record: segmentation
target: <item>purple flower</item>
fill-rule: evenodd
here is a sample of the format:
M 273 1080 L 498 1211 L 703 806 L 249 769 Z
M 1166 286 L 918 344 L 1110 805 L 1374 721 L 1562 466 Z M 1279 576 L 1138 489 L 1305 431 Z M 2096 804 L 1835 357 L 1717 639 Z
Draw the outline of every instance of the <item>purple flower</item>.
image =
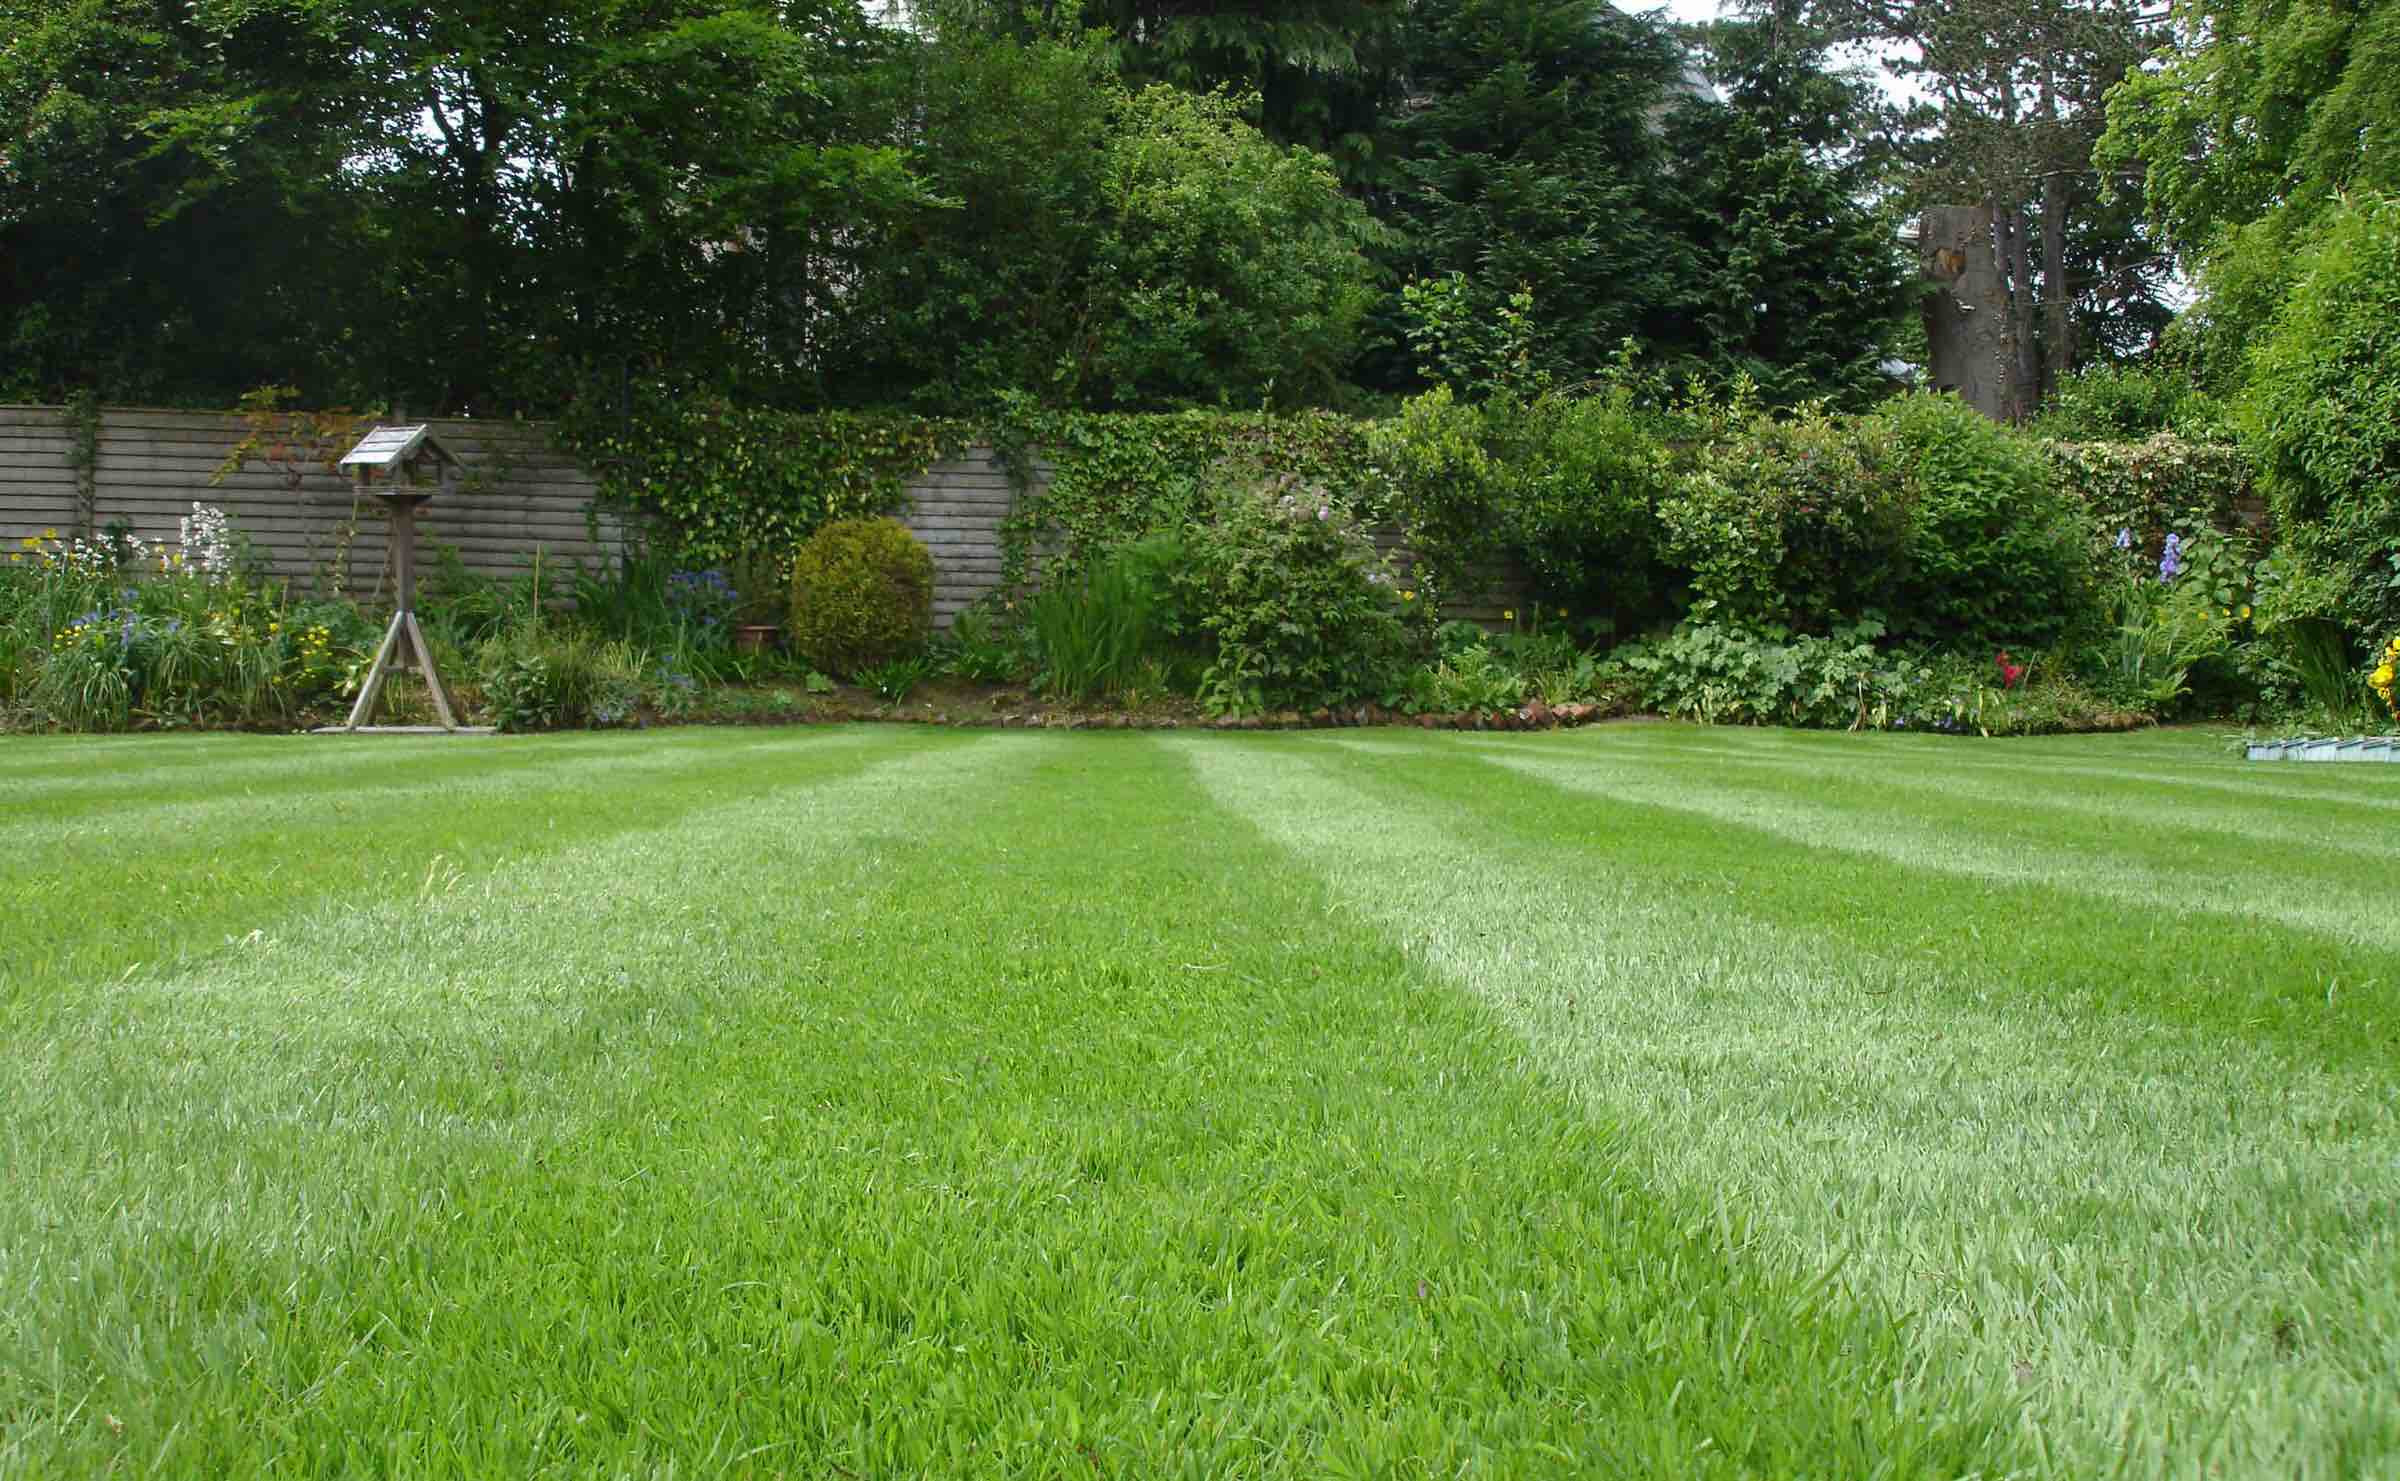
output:
M 2121 528 L 2115 539 L 2115 548 L 2122 550 L 2130 549 L 2132 544 L 2132 538 L 2129 528 Z
M 2169 534 L 2159 566 L 2159 581 L 2163 583 L 2172 581 L 2182 571 L 2182 543 L 2179 535 Z

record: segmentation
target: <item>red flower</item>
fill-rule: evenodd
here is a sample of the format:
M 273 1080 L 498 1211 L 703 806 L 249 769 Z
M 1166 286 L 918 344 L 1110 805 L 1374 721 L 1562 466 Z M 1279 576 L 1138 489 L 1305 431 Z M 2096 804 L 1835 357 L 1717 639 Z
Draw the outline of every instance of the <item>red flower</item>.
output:
M 2011 662 L 2010 656 L 2006 650 L 2000 650 L 1996 655 L 1996 661 L 2002 677 L 2004 688 L 2015 688 L 2025 673 L 2025 666 Z

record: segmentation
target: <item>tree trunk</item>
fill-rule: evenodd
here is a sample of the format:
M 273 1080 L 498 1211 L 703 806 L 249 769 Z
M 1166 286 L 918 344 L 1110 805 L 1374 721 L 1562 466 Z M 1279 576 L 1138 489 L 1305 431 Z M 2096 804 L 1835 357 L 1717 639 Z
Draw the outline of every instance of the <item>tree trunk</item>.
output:
M 2004 419 L 2015 424 L 2028 420 L 2039 400 L 2040 361 L 2036 330 L 2037 320 L 2026 215 L 2020 203 L 1995 203 L 1992 207 L 2000 271 L 2006 287 L 2005 326 L 2002 338 L 2007 376 Z
M 2037 402 L 2055 394 L 2063 377 L 2074 368 L 2075 356 L 2071 310 L 2074 296 L 2067 282 L 2066 242 L 2069 184 L 2067 177 L 2055 169 L 2044 175 L 2041 206 L 2042 234 L 2043 355 Z
M 1988 206 L 1934 207 L 1921 217 L 1919 243 L 1925 274 L 1936 286 L 1925 300 L 1924 319 L 1929 348 L 1928 381 L 1936 390 L 1954 393 L 1985 416 L 2001 421 L 2008 417 L 2008 375 L 2004 339 L 2007 310 L 2006 285 L 1995 254 L 1993 211 Z

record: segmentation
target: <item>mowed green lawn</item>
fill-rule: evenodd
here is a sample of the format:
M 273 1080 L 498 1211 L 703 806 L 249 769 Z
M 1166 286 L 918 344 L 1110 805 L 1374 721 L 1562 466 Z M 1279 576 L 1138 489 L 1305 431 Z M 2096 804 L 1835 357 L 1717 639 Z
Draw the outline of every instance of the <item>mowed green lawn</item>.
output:
M 1626 726 L 1559 734 L 1054 735 L 876 728 L 421 741 L 260 738 L 8 740 L 0 755 L 0 1476 L 32 1476 L 2382 1476 L 2400 1465 L 2400 768 L 2243 764 L 2205 735 L 1983 742 Z

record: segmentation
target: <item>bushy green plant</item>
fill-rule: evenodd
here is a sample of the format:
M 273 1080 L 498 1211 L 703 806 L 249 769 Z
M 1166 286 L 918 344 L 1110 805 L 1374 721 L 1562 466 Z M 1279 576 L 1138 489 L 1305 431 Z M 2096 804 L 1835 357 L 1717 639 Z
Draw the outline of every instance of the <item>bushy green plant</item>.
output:
M 2158 714 L 2170 713 L 2189 691 L 2194 667 L 2229 655 L 2235 629 L 2248 605 L 2240 557 L 2223 537 L 2207 531 L 2169 533 L 2155 559 L 2124 531 L 2103 591 L 2105 619 L 2097 681 L 2111 699 Z
M 61 540 L 53 533 L 23 541 L 0 575 L 0 698 L 19 712 L 20 721 L 77 730 L 117 730 L 139 725 L 284 725 L 332 704 L 346 674 L 362 664 L 377 633 L 347 604 L 292 604 L 282 587 L 252 580 L 232 558 L 190 559 L 181 549 L 138 541 L 126 533 L 104 541 Z M 219 516 L 212 539 L 226 550 L 239 549 L 238 535 Z
M 619 725 L 633 720 L 641 703 L 652 700 L 664 714 L 687 708 L 695 683 L 672 667 L 656 667 L 648 654 L 632 643 L 608 639 L 576 623 L 528 620 L 486 640 L 474 654 L 474 671 L 491 724 L 512 732 Z
M 2194 441 L 2173 433 L 2159 433 L 2137 442 L 2046 441 L 2036 444 L 2047 464 L 2050 481 L 2083 510 L 2085 527 L 2096 552 L 2112 542 L 2118 530 L 2127 529 L 2148 548 L 2156 548 L 2170 530 L 2206 528 L 2227 532 L 2242 528 L 2242 510 L 2252 491 L 2253 469 L 2245 452 L 2230 443 Z
M 1393 487 L 1392 507 L 1420 561 L 1420 582 L 1454 596 L 1477 586 L 1500 561 L 1519 561 L 1531 576 L 1534 601 L 1568 607 L 1576 616 L 1633 619 L 1646 611 L 1657 589 L 1652 510 L 1668 483 L 1668 454 L 1626 385 L 1587 395 L 1499 393 L 1480 405 L 1460 402 L 1446 385 L 1416 398 L 1370 432 L 1370 449 Z
M 1706 611 L 1665 637 L 1623 645 L 1610 663 L 1638 684 L 1644 703 L 1666 715 L 1709 723 L 1740 723 L 1988 735 L 2121 727 L 2137 718 L 2084 690 L 2071 676 L 2036 658 L 2025 662 L 1879 649 L 1880 625 L 1865 622 L 1824 635 L 1774 636 L 1713 622 Z
M 1109 553 L 1045 585 L 1028 603 L 1027 619 L 1040 655 L 1040 687 L 1053 698 L 1078 702 L 1125 691 L 1162 635 L 1159 616 L 1165 586 L 1155 565 L 1128 547 Z
M 939 670 L 939 661 L 929 653 L 888 660 L 861 670 L 857 676 L 859 684 L 888 703 L 898 703 L 919 685 Z
M 1953 396 L 1920 395 L 1897 399 L 1876 415 L 1891 430 L 1897 470 L 1911 484 L 1905 552 L 1891 621 L 1896 633 L 1972 653 L 2009 645 L 2048 647 L 2081 623 L 2092 609 L 2085 512 L 2056 486 L 2037 450 L 2020 436 L 1992 422 Z
M 790 637 L 795 653 L 812 667 L 849 675 L 922 647 L 930 627 L 934 572 L 931 555 L 922 542 L 896 519 L 834 520 L 801 544 L 793 561 Z
M 1913 520 L 1914 485 L 1902 467 L 1893 423 L 1879 418 L 1835 418 L 1815 408 L 1782 418 L 1737 401 L 1717 421 L 1710 439 L 1691 454 L 1691 465 L 1659 505 L 1660 546 L 1668 559 L 1688 572 L 1694 601 L 1713 604 L 1716 620 L 1742 626 L 1819 632 L 1892 609 L 1902 592 Z
M 1329 491 L 1290 479 L 1262 484 L 1226 482 L 1213 491 L 1207 518 L 1188 531 L 1189 560 L 1175 575 L 1176 595 L 1194 625 L 1214 647 L 1214 659 L 1203 679 L 1202 701 L 1221 714 L 1275 707 L 1305 708 L 1350 702 L 1381 693 L 1409 648 L 1395 579 L 1347 502 Z
M 976 683 L 1007 683 L 1023 677 L 1033 667 L 1023 639 L 1024 627 L 1004 627 L 990 612 L 979 607 L 958 612 L 936 650 L 952 675 Z
M 2222 442 L 2233 436 L 2224 406 L 2206 391 L 2184 366 L 2151 361 L 2131 364 L 2094 363 L 2063 378 L 2030 429 L 2039 437 L 2063 441 L 2134 441 L 2165 433 L 2198 442 Z
M 2279 537 L 2307 574 L 2316 610 L 2287 614 L 2332 619 L 2360 643 L 2400 626 L 2400 338 L 2400 198 L 2367 194 L 2336 208 L 2297 267 L 2296 285 L 2265 340 L 2254 349 L 2235 420 L 2258 465 Z

